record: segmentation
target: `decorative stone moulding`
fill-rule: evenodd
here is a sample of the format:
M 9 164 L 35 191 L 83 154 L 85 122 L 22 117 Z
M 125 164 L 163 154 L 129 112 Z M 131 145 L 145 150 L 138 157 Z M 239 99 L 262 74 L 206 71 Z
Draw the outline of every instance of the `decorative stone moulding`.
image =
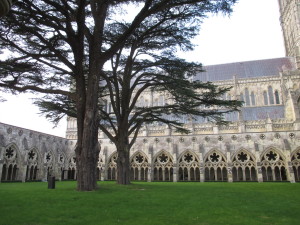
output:
M 290 139 L 294 139 L 295 138 L 295 134 L 293 133 L 289 133 L 289 135 Z
M 23 130 L 19 130 L 18 135 L 21 136 L 23 135 Z
M 231 139 L 234 141 L 237 140 L 237 136 L 236 135 L 232 135 Z
M 275 133 L 274 137 L 277 139 L 281 139 L 279 138 L 281 137 L 279 133 Z
M 12 128 L 10 126 L 7 130 L 7 133 L 10 134 L 12 133 Z
M 261 134 L 260 137 L 261 140 L 264 140 L 266 138 L 265 134 Z

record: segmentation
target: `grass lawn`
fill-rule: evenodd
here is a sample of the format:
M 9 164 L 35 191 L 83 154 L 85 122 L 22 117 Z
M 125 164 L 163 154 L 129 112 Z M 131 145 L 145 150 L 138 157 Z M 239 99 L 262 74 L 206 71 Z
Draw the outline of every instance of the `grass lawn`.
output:
M 100 189 L 93 192 L 75 192 L 76 182 L 56 182 L 56 189 L 47 189 L 47 183 L 40 182 L 38 183 L 0 183 L 0 225 L 71 225 L 75 224 L 82 225 L 95 225 L 99 224 L 108 225 L 118 224 L 127 225 L 192 225 L 196 224 L 207 225 L 216 225 L 220 224 L 229 225 L 233 224 L 242 225 L 258 225 L 262 224 L 283 225 L 295 225 L 300 224 L 300 183 L 295 184 L 287 183 L 156 183 L 136 182 L 128 186 L 117 185 L 113 182 L 99 182 Z

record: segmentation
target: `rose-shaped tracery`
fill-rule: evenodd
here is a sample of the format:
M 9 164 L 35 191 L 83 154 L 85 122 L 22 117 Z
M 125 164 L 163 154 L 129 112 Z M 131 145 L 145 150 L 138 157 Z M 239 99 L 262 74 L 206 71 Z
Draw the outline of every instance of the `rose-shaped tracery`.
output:
M 271 151 L 270 152 L 266 154 L 268 161 L 276 161 L 276 160 L 278 156 L 275 152 Z
M 242 152 L 241 153 L 237 155 L 238 160 L 242 162 L 244 162 L 248 160 L 248 155 L 246 153 Z
M 210 157 L 210 161 L 213 162 L 219 162 L 220 157 L 221 156 L 216 153 L 214 153 L 209 156 Z
M 193 161 L 194 161 L 194 156 L 189 153 L 188 153 L 184 155 L 184 161 L 188 163 L 189 163 Z
M 13 158 L 13 157 L 15 154 L 15 150 L 11 147 L 10 147 L 6 149 L 5 155 L 7 159 L 9 159 Z

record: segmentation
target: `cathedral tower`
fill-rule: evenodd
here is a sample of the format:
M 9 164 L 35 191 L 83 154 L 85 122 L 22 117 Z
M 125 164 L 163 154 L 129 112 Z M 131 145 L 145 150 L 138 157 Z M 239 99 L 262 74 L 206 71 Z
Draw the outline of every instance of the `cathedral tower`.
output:
M 283 33 L 285 46 L 286 56 L 290 56 L 295 57 L 296 62 L 297 64 L 297 68 L 300 68 L 300 1 L 298 0 L 278 0 L 279 4 L 280 12 L 280 19 L 282 30 Z

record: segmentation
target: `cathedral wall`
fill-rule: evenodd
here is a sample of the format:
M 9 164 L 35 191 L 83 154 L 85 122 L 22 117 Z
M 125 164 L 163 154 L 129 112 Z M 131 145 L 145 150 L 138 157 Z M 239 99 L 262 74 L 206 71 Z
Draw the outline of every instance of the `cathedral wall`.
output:
M 48 175 L 56 176 L 57 179 L 61 179 L 61 174 L 63 170 L 65 170 L 67 159 L 70 153 L 69 146 L 70 143 L 67 139 L 46 134 L 1 123 L 0 124 L 0 167 L 1 181 L 13 181 L 46 180 Z

